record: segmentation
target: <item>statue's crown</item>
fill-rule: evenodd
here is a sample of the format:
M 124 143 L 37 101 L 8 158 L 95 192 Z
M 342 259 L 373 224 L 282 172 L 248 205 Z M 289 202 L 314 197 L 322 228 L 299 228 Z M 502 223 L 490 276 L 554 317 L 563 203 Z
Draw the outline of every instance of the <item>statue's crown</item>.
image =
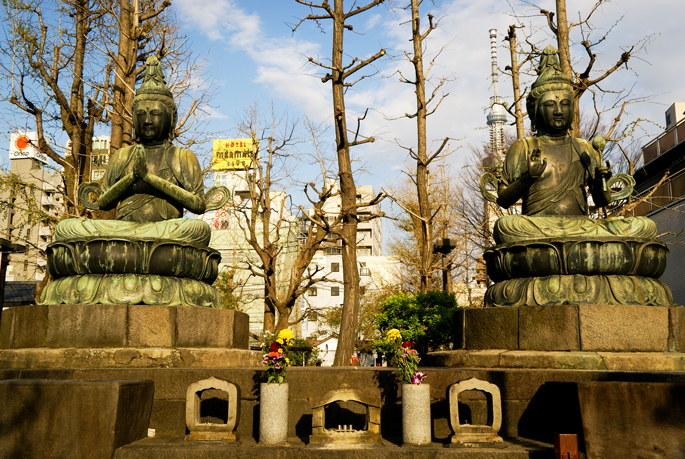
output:
M 144 94 L 158 94 L 173 98 L 172 94 L 166 85 L 165 78 L 159 61 L 156 56 L 149 56 L 146 61 L 146 66 L 144 78 L 142 83 L 136 92 L 136 96 Z
M 550 45 L 549 45 L 543 50 L 537 71 L 538 77 L 532 86 L 533 89 L 540 86 L 552 83 L 571 85 L 571 81 L 569 79 L 563 72 L 560 65 L 557 54 L 557 49 Z

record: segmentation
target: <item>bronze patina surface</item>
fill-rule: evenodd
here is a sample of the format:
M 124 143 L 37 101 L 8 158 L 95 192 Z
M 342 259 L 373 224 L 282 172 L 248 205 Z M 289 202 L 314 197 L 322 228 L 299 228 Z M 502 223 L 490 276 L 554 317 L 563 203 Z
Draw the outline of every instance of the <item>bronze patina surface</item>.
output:
M 205 195 L 200 164 L 191 151 L 171 144 L 177 120 L 177 108 L 166 85 L 159 61 L 154 56 L 147 59 L 145 77 L 132 103 L 133 125 L 139 143 L 119 149 L 112 155 L 102 182 L 83 183 L 79 188 L 79 199 L 86 208 L 94 210 L 116 210 L 116 221 L 101 221 L 70 219 L 60 222 L 55 232 L 54 242 L 47 249 L 49 273 L 56 279 L 43 290 L 40 304 L 66 303 L 73 304 L 145 304 L 218 306 L 218 297 L 211 284 L 218 274 L 219 252 L 208 247 L 211 228 L 202 220 L 182 218 L 186 209 L 196 214 L 221 207 L 229 197 L 225 187 L 214 187 Z
M 507 209 L 521 200 L 521 215 L 510 215 L 500 218 L 495 224 L 494 235 L 497 245 L 487 250 L 484 255 L 489 276 L 496 283 L 489 288 L 485 298 L 485 306 L 533 306 L 575 304 L 647 305 L 672 306 L 672 297 L 669 288 L 657 279 L 664 273 L 668 248 L 656 238 L 656 225 L 645 217 L 614 217 L 590 220 L 587 190 L 591 195 L 594 205 L 599 208 L 631 195 L 634 179 L 626 174 L 612 174 L 609 163 L 603 164 L 602 151 L 606 143 L 599 135 L 592 142 L 569 135 L 573 111 L 573 94 L 570 82 L 560 69 L 556 49 L 548 45 L 541 57 L 537 78 L 527 99 L 527 107 L 536 135 L 518 140 L 509 148 L 499 173 L 485 173 L 481 179 L 481 189 L 485 198 Z M 487 187 L 496 188 L 496 197 Z

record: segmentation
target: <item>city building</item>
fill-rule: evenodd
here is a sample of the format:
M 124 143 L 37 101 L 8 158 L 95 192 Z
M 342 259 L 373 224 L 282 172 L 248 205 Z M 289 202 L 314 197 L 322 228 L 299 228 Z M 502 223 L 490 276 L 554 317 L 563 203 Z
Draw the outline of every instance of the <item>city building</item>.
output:
M 675 304 L 685 305 L 685 285 L 682 281 L 685 275 L 685 102 L 676 102 L 665 113 L 666 129 L 642 148 L 643 166 L 636 170 L 633 175 L 636 181 L 635 194 L 637 198 L 649 196 L 635 208 L 633 214 L 637 216 L 647 216 L 656 222 L 659 238 L 667 244 L 670 251 L 665 272 L 661 278 L 671 289 Z M 667 173 L 666 179 L 662 180 Z
M 0 198 L 4 212 L 0 213 L 0 228 L 1 236 L 13 242 L 26 245 L 26 250 L 22 253 L 11 253 L 5 281 L 41 281 L 45 275 L 47 262 L 44 251 L 51 240 L 54 222 L 61 214 L 64 203 L 63 194 L 60 190 L 62 183 L 61 173 L 50 170 L 47 166 L 48 158 L 36 148 L 37 136 L 34 132 L 12 134 L 9 147 L 10 169 L 9 174 L 3 174 L 1 181 Z
M 213 233 L 209 246 L 221 252 L 222 259 L 218 270 L 232 276 L 232 281 L 240 286 L 235 292 L 239 309 L 248 314 L 250 332 L 258 336 L 263 333 L 265 286 L 264 279 L 250 272 L 250 266 L 257 267 L 262 263 L 245 236 L 246 221 L 239 211 L 257 212 L 257 240 L 261 239 L 265 225 L 262 209 L 251 209 L 249 184 L 252 174 L 245 169 L 243 161 L 253 157 L 244 152 L 252 149 L 251 139 L 231 139 L 215 141 L 214 166 L 214 186 L 225 186 L 229 191 L 229 201 L 224 207 L 198 216 L 210 225 Z M 265 226 L 271 233 L 274 241 L 277 231 L 281 250 L 279 254 L 277 273 L 280 288 L 287 288 L 291 267 L 297 255 L 298 245 L 297 238 L 300 226 L 298 219 L 288 211 L 286 204 L 288 197 L 283 191 L 271 191 L 272 221 Z M 294 308 L 291 322 L 299 318 L 299 308 Z M 223 144 L 233 142 L 237 147 L 224 149 Z M 221 143 L 222 149 L 216 149 L 216 143 Z M 222 166 L 217 166 L 217 162 L 224 162 Z

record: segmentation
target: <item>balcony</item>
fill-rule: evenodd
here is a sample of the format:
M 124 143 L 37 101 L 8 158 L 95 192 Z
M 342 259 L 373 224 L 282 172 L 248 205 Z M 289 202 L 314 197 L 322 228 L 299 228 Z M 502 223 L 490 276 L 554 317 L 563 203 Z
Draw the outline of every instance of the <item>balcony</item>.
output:
M 642 148 L 644 163 L 645 166 L 650 162 L 671 149 L 685 140 L 685 119 L 683 119 L 672 128 L 662 134 Z

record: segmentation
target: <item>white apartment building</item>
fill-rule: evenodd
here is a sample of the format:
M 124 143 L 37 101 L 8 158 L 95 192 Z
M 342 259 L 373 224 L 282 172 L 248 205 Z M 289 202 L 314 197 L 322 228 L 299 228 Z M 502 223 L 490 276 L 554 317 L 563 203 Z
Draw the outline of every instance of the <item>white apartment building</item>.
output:
M 250 263 L 257 267 L 260 263 L 258 256 L 246 239 L 243 230 L 244 220 L 235 210 L 243 206 L 251 213 L 249 198 L 250 194 L 244 171 L 228 171 L 215 174 L 215 186 L 223 185 L 229 189 L 230 195 L 229 201 L 223 208 L 208 212 L 198 217 L 208 223 L 213 231 L 210 246 L 221 253 L 222 258 L 219 268 L 220 272 L 229 272 L 235 269 L 234 281 L 238 281 L 244 284 L 235 293 L 240 303 L 240 308 L 249 315 L 249 331 L 259 336 L 263 331 L 264 308 L 264 279 L 250 274 L 248 267 Z M 272 232 L 276 231 L 280 232 L 280 243 L 282 248 L 279 258 L 278 276 L 283 289 L 287 288 L 288 277 L 297 253 L 299 224 L 297 219 L 285 208 L 281 222 L 273 221 L 268 225 Z M 276 191 L 271 194 L 273 210 L 280 210 L 281 206 L 286 204 L 287 195 L 281 191 Z M 290 320 L 299 318 L 299 311 L 296 307 Z M 259 222 L 257 230 L 260 234 L 263 230 L 263 222 Z M 257 210 L 259 219 L 261 211 Z M 276 218 L 279 212 L 271 217 Z
M 10 174 L 14 174 L 22 184 L 26 184 L 23 191 L 12 192 L 9 186 L 4 186 L 0 191 L 0 200 L 7 211 L 0 213 L 0 231 L 3 237 L 13 242 L 26 245 L 25 253 L 11 253 L 5 281 L 41 281 L 45 276 L 47 262 L 44 251 L 51 240 L 53 228 L 43 219 L 36 217 L 38 213 L 29 214 L 28 209 L 37 210 L 36 206 L 47 216 L 58 217 L 62 212 L 64 201 L 62 190 L 62 178 L 61 173 L 49 170 L 46 166 L 48 158 L 34 147 L 37 142 L 37 136 L 34 132 L 12 134 L 9 148 L 10 166 Z M 3 180 L 9 184 L 11 176 L 5 173 Z

